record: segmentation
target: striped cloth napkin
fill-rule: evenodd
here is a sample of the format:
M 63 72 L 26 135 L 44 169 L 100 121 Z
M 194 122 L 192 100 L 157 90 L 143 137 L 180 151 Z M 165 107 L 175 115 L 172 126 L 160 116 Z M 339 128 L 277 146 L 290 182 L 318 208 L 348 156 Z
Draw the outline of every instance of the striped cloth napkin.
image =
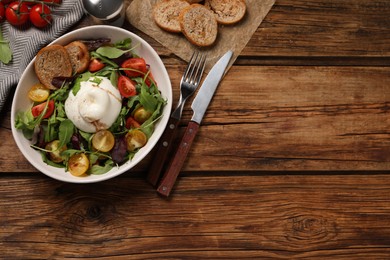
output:
M 12 93 L 12 88 L 15 88 L 23 72 L 29 63 L 40 49 L 55 39 L 61 36 L 73 25 L 81 19 L 84 13 L 82 4 L 80 0 L 63 0 L 60 6 L 53 7 L 52 10 L 53 21 L 51 25 L 43 29 L 35 28 L 33 25 L 27 24 L 21 27 L 16 27 L 12 26 L 6 22 L 1 23 L 4 40 L 9 41 L 11 49 L 13 53 L 13 60 L 7 65 L 0 62 L 0 112 L 3 108 L 5 103 L 11 94 Z

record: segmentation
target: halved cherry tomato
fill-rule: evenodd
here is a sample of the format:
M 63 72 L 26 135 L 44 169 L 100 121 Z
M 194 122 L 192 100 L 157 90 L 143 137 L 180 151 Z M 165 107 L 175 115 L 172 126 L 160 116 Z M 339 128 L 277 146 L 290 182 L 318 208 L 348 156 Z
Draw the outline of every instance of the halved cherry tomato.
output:
M 92 140 L 92 145 L 95 150 L 102 152 L 109 152 L 114 146 L 115 142 L 115 138 L 113 134 L 108 130 L 100 130 L 93 135 Z
M 7 21 L 11 24 L 15 26 L 18 26 L 23 24 L 28 20 L 29 16 L 29 12 L 28 5 L 24 2 L 15 1 L 11 3 L 10 3 L 6 9 L 5 13 Z
M 43 117 L 44 119 L 48 118 L 53 114 L 55 106 L 55 104 L 53 100 L 50 100 L 50 101 L 42 103 L 33 107 L 32 108 L 32 114 L 34 117 L 38 117 L 44 110 L 47 103 L 47 108 L 46 112 Z
M 83 175 L 88 171 L 90 164 L 90 162 L 87 156 L 83 153 L 78 153 L 71 156 L 68 161 L 68 169 L 71 174 L 75 176 L 79 177 Z
M 50 8 L 46 5 L 41 3 L 35 5 L 31 8 L 29 16 L 30 20 L 36 27 L 41 28 L 45 27 L 46 26 L 51 23 L 52 19 L 51 12 Z
M 126 143 L 127 147 L 127 150 L 131 152 L 138 148 L 144 147 L 147 142 L 147 136 L 142 131 L 138 129 L 133 129 L 135 130 L 130 130 L 125 136 Z
M 37 102 L 41 102 L 46 101 L 50 94 L 50 90 L 40 83 L 36 83 L 38 84 L 34 84 L 30 89 L 28 93 L 28 96 L 32 101 Z
M 95 72 L 100 70 L 105 67 L 105 64 L 99 60 L 97 59 L 92 59 L 89 64 L 88 70 L 91 72 Z
M 120 75 L 118 79 L 118 89 L 120 93 L 123 97 L 129 97 L 134 96 L 137 94 L 136 89 L 136 83 L 127 77 L 123 75 Z
M 59 148 L 60 142 L 59 140 L 54 140 L 45 145 L 45 149 L 51 152 L 48 152 L 50 160 L 56 163 L 60 163 L 60 162 L 64 161 L 65 157 L 61 155 L 62 152 L 66 150 L 67 150 L 67 146 L 65 145 Z
M 121 64 L 121 67 L 127 69 L 123 71 L 125 72 L 127 76 L 131 77 L 135 77 L 144 76 L 145 73 L 147 73 L 147 68 L 145 60 L 142 58 L 130 58 L 126 60 Z
M 136 128 L 140 128 L 140 126 L 141 126 L 139 122 L 137 122 L 134 118 L 130 116 L 130 118 L 129 116 L 126 120 L 126 127 L 127 129 Z
M 143 123 L 151 117 L 152 113 L 144 108 L 145 107 L 141 106 L 135 110 L 133 115 L 135 120 L 140 123 L 142 124 Z

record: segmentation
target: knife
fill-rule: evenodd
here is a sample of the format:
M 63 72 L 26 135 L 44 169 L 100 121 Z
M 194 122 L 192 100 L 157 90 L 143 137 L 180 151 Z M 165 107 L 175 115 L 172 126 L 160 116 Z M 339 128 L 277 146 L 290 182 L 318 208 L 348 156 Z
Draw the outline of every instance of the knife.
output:
M 168 197 L 180 172 L 198 130 L 201 122 L 209 104 L 210 103 L 215 91 L 224 75 L 227 66 L 233 54 L 233 51 L 228 51 L 218 60 L 209 73 L 203 83 L 191 106 L 193 111 L 193 115 L 191 119 L 175 154 L 166 171 L 163 176 L 161 181 L 157 189 L 157 192 L 162 195 Z

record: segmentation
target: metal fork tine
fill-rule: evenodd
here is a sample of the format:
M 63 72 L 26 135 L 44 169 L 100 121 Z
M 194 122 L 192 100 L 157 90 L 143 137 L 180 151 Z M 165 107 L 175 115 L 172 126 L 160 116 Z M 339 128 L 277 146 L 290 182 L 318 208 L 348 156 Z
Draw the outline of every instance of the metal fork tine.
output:
M 199 66 L 198 64 L 197 70 L 195 74 L 194 83 L 192 84 L 198 85 L 200 81 L 204 71 L 205 67 L 206 56 L 203 54 L 202 54 L 199 61 Z
M 183 75 L 182 80 L 187 81 L 191 77 L 194 70 L 194 63 L 196 63 L 198 56 L 198 52 L 194 52 L 191 57 L 190 62 L 189 62 L 187 67 Z
M 197 85 L 197 81 L 198 75 L 200 71 L 202 62 L 203 62 L 203 54 L 199 55 L 198 54 L 197 60 L 196 58 L 195 65 L 194 64 L 192 72 L 191 74 L 189 78 L 188 77 L 188 82 L 193 85 Z

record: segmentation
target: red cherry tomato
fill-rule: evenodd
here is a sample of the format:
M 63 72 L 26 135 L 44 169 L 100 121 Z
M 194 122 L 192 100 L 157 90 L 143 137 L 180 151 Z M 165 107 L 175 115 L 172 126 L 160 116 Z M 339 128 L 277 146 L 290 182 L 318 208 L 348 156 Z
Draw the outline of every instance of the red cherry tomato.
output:
M 140 126 L 141 126 L 139 122 L 137 122 L 134 118 L 130 116 L 130 118 L 129 116 L 126 120 L 126 127 L 127 129 L 136 128 L 140 128 Z
M 0 2 L 0 22 L 2 22 L 4 20 L 5 16 L 5 10 L 4 6 L 2 2 Z
M 131 77 L 135 77 L 144 76 L 145 73 L 147 73 L 147 68 L 145 60 L 142 58 L 131 58 L 126 60 L 122 63 L 121 67 L 127 69 L 123 71 L 125 72 L 127 76 Z
M 34 117 L 38 117 L 44 110 L 46 106 L 47 102 L 46 102 L 39 104 L 33 107 L 32 108 L 32 114 Z M 53 100 L 49 100 L 48 103 L 46 112 L 43 117 L 45 119 L 50 117 L 53 113 L 55 108 L 55 104 Z
M 129 97 L 134 96 L 137 94 L 136 89 L 136 83 L 127 77 L 123 75 L 120 75 L 118 81 L 118 89 L 120 93 L 123 97 Z
M 46 26 L 51 23 L 52 19 L 51 12 L 50 8 L 46 5 L 41 3 L 42 4 L 37 4 L 35 5 L 31 8 L 29 17 L 31 22 L 37 27 L 40 28 L 42 28 Z
M 99 60 L 97 59 L 92 59 L 89 64 L 88 70 L 91 72 L 95 72 L 100 70 L 105 67 L 105 64 Z
M 27 6 L 25 2 L 20 2 L 17 1 L 10 3 L 6 9 L 5 13 L 7 21 L 11 24 L 15 26 L 23 25 L 28 19 L 29 17 L 29 13 L 28 4 Z

